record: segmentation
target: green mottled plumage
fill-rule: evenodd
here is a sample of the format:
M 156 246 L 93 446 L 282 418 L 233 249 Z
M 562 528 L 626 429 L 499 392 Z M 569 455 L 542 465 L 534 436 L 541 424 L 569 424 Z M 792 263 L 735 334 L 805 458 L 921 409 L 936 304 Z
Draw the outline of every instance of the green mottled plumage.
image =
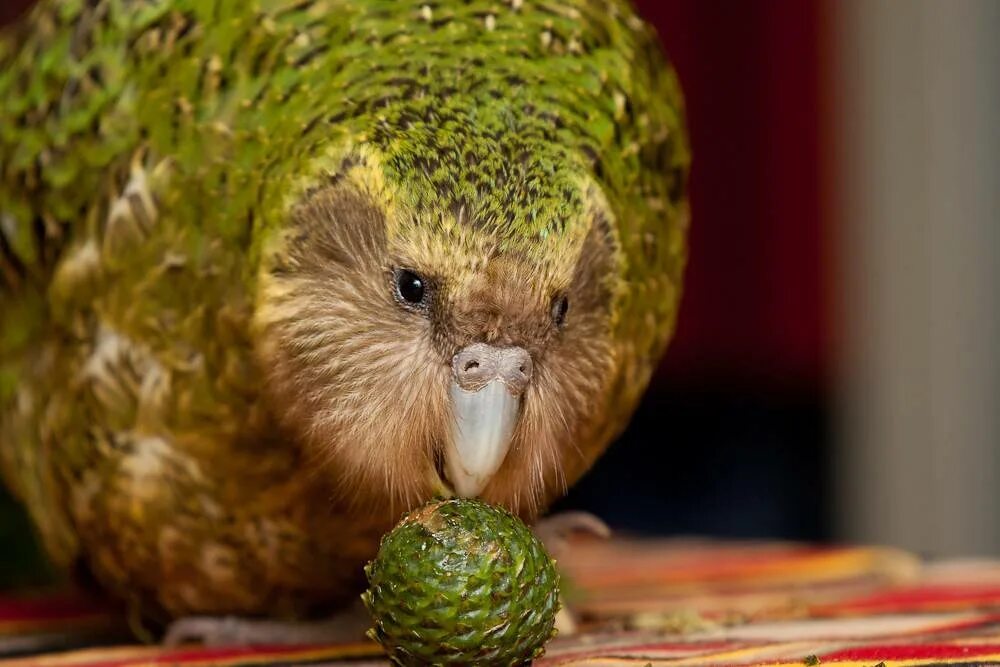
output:
M 430 251 L 489 237 L 492 256 L 523 257 L 545 275 L 578 254 L 596 199 L 609 209 L 602 232 L 614 251 L 614 274 L 601 277 L 615 296 L 603 326 L 610 332 L 608 401 L 564 478 L 574 481 L 627 421 L 673 328 L 685 255 L 687 154 L 678 85 L 651 32 L 625 3 L 582 0 L 423 2 L 380 0 L 45 0 L 0 41 L 0 471 L 29 509 L 51 556 L 62 565 L 82 561 L 101 583 L 155 617 L 211 612 L 296 614 L 347 596 L 388 519 L 367 519 L 331 507 L 329 483 L 309 473 L 309 456 L 279 422 L 263 394 L 256 325 L 281 291 L 261 275 L 285 269 L 292 206 L 361 160 L 379 175 L 391 238 L 429 238 Z

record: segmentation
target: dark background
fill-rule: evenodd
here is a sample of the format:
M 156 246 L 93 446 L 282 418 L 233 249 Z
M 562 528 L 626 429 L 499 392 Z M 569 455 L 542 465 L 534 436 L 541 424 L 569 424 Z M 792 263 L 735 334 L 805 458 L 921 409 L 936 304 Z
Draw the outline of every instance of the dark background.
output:
M 718 0 L 638 0 L 639 12 L 656 26 L 684 87 L 694 161 L 690 189 L 692 203 L 691 252 L 677 334 L 630 429 L 558 507 L 589 509 L 616 527 L 651 533 L 822 540 L 830 536 L 828 465 L 830 434 L 827 381 L 829 366 L 825 240 L 821 163 L 824 17 L 819 4 L 805 1 L 725 2 Z M 43 575 L 26 566 L 38 557 L 26 535 L 26 523 L 9 498 L 0 494 L 0 563 L 0 586 L 37 581 Z M 27 4 L 27 0 L 0 0 L 0 23 L 8 22 Z

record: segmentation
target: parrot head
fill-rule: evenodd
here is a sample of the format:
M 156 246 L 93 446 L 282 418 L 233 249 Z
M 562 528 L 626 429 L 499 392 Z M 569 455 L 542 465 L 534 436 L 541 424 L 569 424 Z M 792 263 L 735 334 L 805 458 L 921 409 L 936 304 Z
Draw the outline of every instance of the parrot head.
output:
M 610 208 L 582 156 L 527 129 L 501 131 L 486 124 L 410 123 L 378 130 L 339 154 L 335 164 L 316 169 L 287 211 L 287 219 L 263 256 L 258 307 L 259 340 L 271 403 L 348 500 L 395 511 L 413 506 L 444 490 L 497 503 L 529 517 L 539 511 L 592 463 L 603 443 L 594 443 L 605 423 L 616 370 L 612 330 L 619 265 Z

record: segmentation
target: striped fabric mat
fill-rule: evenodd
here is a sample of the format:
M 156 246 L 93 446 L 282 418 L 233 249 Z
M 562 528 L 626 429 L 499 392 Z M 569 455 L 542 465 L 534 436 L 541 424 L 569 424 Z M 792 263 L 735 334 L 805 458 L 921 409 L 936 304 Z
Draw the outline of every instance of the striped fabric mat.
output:
M 571 583 L 571 605 L 580 621 L 580 633 L 555 639 L 538 665 L 858 665 L 1000 665 L 1000 561 L 951 561 L 927 564 L 903 552 L 876 548 L 817 548 L 798 545 L 629 540 L 620 538 L 606 542 L 581 542 L 560 563 Z M 385 665 L 377 647 L 366 643 L 303 647 L 187 648 L 170 650 L 128 643 L 122 620 L 99 606 L 66 595 L 0 600 L 0 667 L 36 665 L 54 667 L 128 667 L 170 665 L 227 667 L 273 665 Z

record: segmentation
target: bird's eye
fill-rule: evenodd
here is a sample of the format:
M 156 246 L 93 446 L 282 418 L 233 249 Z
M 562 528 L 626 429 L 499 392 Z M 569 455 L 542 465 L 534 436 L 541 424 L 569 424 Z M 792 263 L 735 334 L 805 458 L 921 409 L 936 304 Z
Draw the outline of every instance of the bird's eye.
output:
M 553 321 L 557 327 L 561 327 L 564 323 L 569 306 L 568 299 L 565 295 L 558 295 L 553 301 L 551 311 L 551 316 Z
M 401 300 L 410 305 L 419 305 L 423 303 L 426 296 L 426 285 L 423 278 L 410 270 L 401 269 L 397 271 L 395 278 L 397 294 Z

